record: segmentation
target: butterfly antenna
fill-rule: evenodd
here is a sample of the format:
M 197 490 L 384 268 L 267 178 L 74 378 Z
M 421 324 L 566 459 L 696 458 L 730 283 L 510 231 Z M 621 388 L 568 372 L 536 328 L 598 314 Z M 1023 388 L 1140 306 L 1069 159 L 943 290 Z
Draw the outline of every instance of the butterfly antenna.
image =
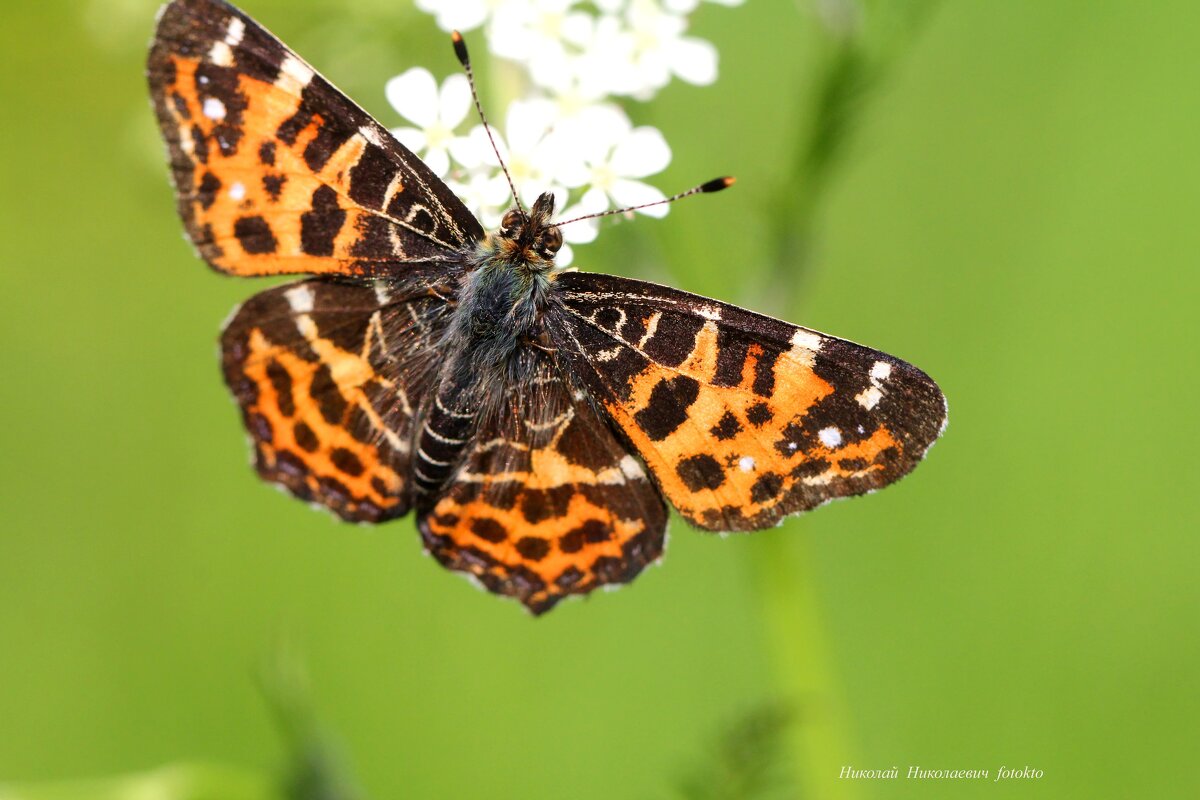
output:
M 586 215 L 555 223 L 556 227 L 588 219 L 626 213 L 650 207 L 671 203 L 686 197 L 698 194 L 717 192 L 727 188 L 736 182 L 736 178 L 727 176 L 711 180 L 687 190 L 658 201 L 617 209 L 613 209 Z
M 485 115 L 479 98 L 466 44 L 464 39 L 458 31 L 453 31 L 451 35 L 455 54 L 463 68 L 468 80 L 474 104 L 490 143 L 508 183 L 515 204 L 522 217 L 528 218 L 517 193 L 513 181 L 501 156 L 490 126 Z

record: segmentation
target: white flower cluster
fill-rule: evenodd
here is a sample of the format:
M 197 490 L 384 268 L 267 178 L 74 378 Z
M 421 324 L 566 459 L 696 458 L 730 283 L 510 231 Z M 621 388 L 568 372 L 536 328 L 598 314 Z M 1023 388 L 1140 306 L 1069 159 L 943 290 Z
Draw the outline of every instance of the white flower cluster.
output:
M 561 219 L 662 200 L 664 194 L 641 180 L 665 169 L 672 154 L 661 132 L 650 126 L 634 127 L 624 109 L 612 98 L 648 99 L 675 77 L 700 86 L 714 82 L 717 72 L 717 52 L 711 43 L 685 35 L 689 15 L 701 0 L 416 0 L 417 7 L 435 15 L 440 28 L 463 32 L 482 27 L 490 53 L 519 65 L 523 85 L 514 91 L 501 129 L 492 131 L 521 200 L 528 206 L 542 191 L 555 192 Z M 487 228 L 494 228 L 511 202 L 507 183 L 481 125 L 469 126 L 473 103 L 465 75 L 451 75 L 440 86 L 429 71 L 415 67 L 387 82 L 387 100 L 410 124 L 392 132 L 450 186 Z M 570 244 L 592 241 L 597 233 L 595 219 L 564 227 L 565 244 L 556 261 L 565 267 L 572 259 Z M 665 216 L 667 205 L 643 209 L 647 215 Z M 738 5 L 744 0 L 711 0 L 726 5 Z

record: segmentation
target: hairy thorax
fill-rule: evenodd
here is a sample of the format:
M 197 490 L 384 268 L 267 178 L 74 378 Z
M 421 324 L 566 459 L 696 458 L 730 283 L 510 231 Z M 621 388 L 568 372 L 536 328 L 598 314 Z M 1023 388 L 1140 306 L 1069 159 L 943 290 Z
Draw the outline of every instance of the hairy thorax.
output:
M 522 347 L 537 347 L 543 340 L 542 317 L 551 292 L 555 267 L 554 257 L 562 242 L 560 231 L 549 223 L 554 204 L 553 197 L 547 193 L 540 197 L 529 212 L 509 211 L 499 229 L 480 242 L 464 276 L 452 322 L 447 333 L 446 356 L 456 372 L 453 382 L 461 386 L 464 378 L 502 384 L 519 379 L 519 355 Z

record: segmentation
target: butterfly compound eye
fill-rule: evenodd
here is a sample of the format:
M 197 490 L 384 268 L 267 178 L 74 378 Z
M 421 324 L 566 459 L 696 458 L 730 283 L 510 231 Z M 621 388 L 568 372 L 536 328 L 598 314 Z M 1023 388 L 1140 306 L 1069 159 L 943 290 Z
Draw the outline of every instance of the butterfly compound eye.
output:
M 522 219 L 520 213 L 514 209 L 507 212 L 501 220 L 500 235 L 510 238 L 515 234 L 516 228 Z
M 563 238 L 560 230 L 556 227 L 546 229 L 542 245 L 544 252 L 548 255 L 552 255 L 560 249 L 563 243 Z

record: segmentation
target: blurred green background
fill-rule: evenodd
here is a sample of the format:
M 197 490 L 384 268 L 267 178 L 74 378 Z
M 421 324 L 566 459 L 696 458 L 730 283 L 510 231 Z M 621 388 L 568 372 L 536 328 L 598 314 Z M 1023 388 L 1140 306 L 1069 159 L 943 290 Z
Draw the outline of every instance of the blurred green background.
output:
M 675 152 L 671 168 L 653 181 L 668 191 L 726 172 L 740 177 L 734 191 L 677 205 L 666 220 L 613 224 L 576 258 L 580 267 L 660 279 L 714 297 L 751 303 L 913 361 L 939 380 L 951 403 L 948 433 L 915 475 L 880 494 L 835 505 L 753 536 L 704 536 L 675 521 L 666 562 L 621 591 L 566 604 L 541 620 L 476 590 L 423 556 L 410 518 L 375 530 L 342 525 L 262 485 L 249 469 L 241 424 L 218 374 L 214 337 L 230 307 L 267 284 L 223 278 L 205 268 L 182 240 L 141 73 L 156 3 L 139 0 L 7 4 L 0 32 L 0 328 L 4 365 L 0 396 L 0 778 L 36 793 L 44 782 L 133 774 L 187 761 L 271 776 L 289 759 L 254 676 L 281 646 L 306 666 L 313 708 L 367 797 L 651 798 L 719 795 L 723 747 L 764 707 L 794 711 L 778 746 L 779 797 L 1196 797 L 1200 654 L 1196 421 L 1200 227 L 1200 6 L 1191 3 L 945 2 L 880 62 L 872 80 L 831 112 L 815 100 L 845 49 L 810 12 L 777 0 L 698 10 L 694 30 L 721 48 L 721 80 L 707 89 L 676 83 L 631 114 L 662 129 Z M 383 81 L 415 64 L 447 76 L 455 64 L 444 34 L 404 2 L 246 0 L 245 7 L 388 125 L 400 122 L 383 100 Z M 834 168 L 820 175 L 790 168 L 820 113 L 848 114 Z M 1045 772 L 1040 781 L 906 781 L 907 766 L 966 769 L 1032 766 Z M 845 767 L 901 770 L 897 781 L 841 781 Z M 805 251 L 781 264 L 778 249 Z

